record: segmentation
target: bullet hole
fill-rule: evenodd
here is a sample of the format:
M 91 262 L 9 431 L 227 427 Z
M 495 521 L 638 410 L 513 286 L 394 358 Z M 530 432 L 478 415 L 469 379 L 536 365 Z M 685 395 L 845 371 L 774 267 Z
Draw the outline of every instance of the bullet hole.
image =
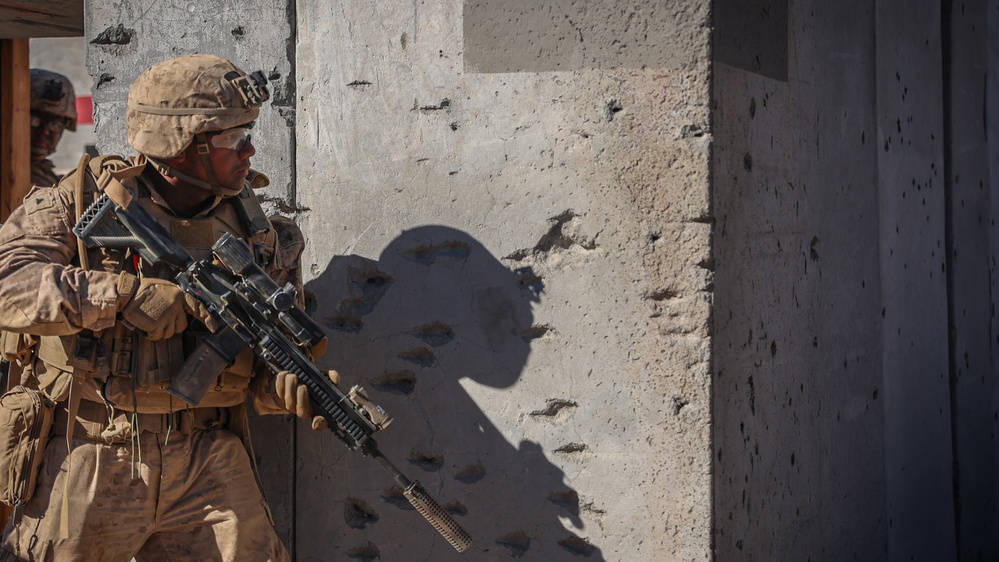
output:
M 587 448 L 586 444 L 575 443 L 571 443 L 555 449 L 555 452 L 571 454 L 584 452 Z
M 456 122 L 452 122 L 449 126 L 452 131 L 457 131 L 459 127 L 458 123 Z
M 752 172 L 752 164 L 753 166 L 752 156 L 747 152 L 744 156 L 744 170 L 748 172 Z
M 376 560 L 381 560 L 380 552 L 376 545 L 370 542 L 367 543 L 367 544 L 350 549 L 346 551 L 346 555 L 350 558 L 362 562 L 372 562 Z
M 436 362 L 436 355 L 428 349 L 423 347 L 419 347 L 408 351 L 400 352 L 397 356 L 404 360 L 418 365 L 422 367 L 432 367 Z
M 455 337 L 455 333 L 451 327 L 440 322 L 435 322 L 417 327 L 410 332 L 413 336 L 420 339 L 432 347 L 439 347 L 452 341 Z
M 451 102 L 448 98 L 444 98 L 439 104 L 435 105 L 426 105 L 422 106 L 416 105 L 418 106 L 413 109 L 417 109 L 422 112 L 434 112 L 443 110 L 447 110 L 451 107 Z
M 577 407 L 578 403 L 572 400 L 554 399 L 549 399 L 545 409 L 532 412 L 529 414 L 534 417 L 553 417 L 563 410 L 568 409 L 573 409 Z
M 344 519 L 348 526 L 355 529 L 363 529 L 379 520 L 379 515 L 364 502 L 356 498 L 348 497 L 345 502 L 344 513 Z
M 510 552 L 511 556 L 517 558 L 522 556 L 530 549 L 531 543 L 530 537 L 520 530 L 503 536 L 495 540 L 496 544 L 503 546 Z
M 545 325 L 534 325 L 521 333 L 521 339 L 525 342 L 530 342 L 534 340 L 540 339 L 552 331 L 551 326 Z
M 685 406 L 689 404 L 689 400 L 685 398 L 678 396 L 674 396 L 670 399 L 673 410 L 674 415 L 679 415 L 681 411 Z
M 407 370 L 391 373 L 387 372 L 373 379 L 371 384 L 377 390 L 391 394 L 400 395 L 409 395 L 415 390 L 416 380 L 415 374 L 411 371 Z
M 771 344 L 770 350 L 771 352 L 772 357 L 775 357 L 777 351 L 777 347 L 776 342 L 774 339 Z
M 245 29 L 241 26 L 237 26 L 237 27 L 231 30 L 231 34 L 232 34 L 234 38 L 239 39 L 245 34 Z
M 681 138 L 692 138 L 690 137 L 698 138 L 704 136 L 704 131 L 700 126 L 695 124 L 685 125 L 681 128 Z
M 440 455 L 429 453 L 419 453 L 414 451 L 410 453 L 407 459 L 410 463 L 428 472 L 435 472 L 440 470 L 444 462 L 444 458 Z
M 559 546 L 576 556 L 590 557 L 597 549 L 585 539 L 576 536 L 572 536 L 558 541 Z
M 108 73 L 103 73 L 99 76 L 96 86 L 95 84 L 95 89 L 99 88 L 105 84 L 110 82 L 116 79 L 116 77 Z
M 674 291 L 670 289 L 661 289 L 648 294 L 645 297 L 645 299 L 654 301 L 659 302 L 676 298 L 678 297 L 678 294 Z
M 617 113 L 623 110 L 623 106 L 621 104 L 618 100 L 611 100 L 607 102 L 605 109 L 606 113 L 606 117 L 608 121 L 613 121 Z
M 486 476 L 486 471 L 483 465 L 479 463 L 476 464 L 468 465 L 457 472 L 454 477 L 457 480 L 465 484 L 473 484 L 478 482 Z
M 119 24 L 115 27 L 108 27 L 97 36 L 91 43 L 97 45 L 126 45 L 130 43 L 135 33 L 135 29 L 126 29 L 123 24 Z
M 443 506 L 446 512 L 452 515 L 461 516 L 467 515 L 468 511 L 466 506 L 459 502 L 451 502 Z
M 794 453 L 792 453 L 790 457 L 790 460 L 791 466 L 794 466 L 796 461 L 796 457 Z

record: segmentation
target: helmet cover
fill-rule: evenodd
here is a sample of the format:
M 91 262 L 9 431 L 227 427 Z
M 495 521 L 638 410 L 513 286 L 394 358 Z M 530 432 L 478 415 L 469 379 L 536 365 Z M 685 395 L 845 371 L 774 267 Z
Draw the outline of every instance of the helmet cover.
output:
M 67 122 L 67 130 L 76 131 L 78 118 L 75 92 L 72 84 L 66 76 L 51 71 L 40 69 L 30 69 L 30 111 L 45 113 L 65 118 Z
M 198 134 L 232 128 L 252 122 L 258 117 L 260 105 L 269 99 L 266 79 L 260 71 L 249 75 L 225 59 L 214 55 L 198 54 L 171 59 L 155 64 L 139 76 L 130 89 L 126 116 L 128 141 L 138 152 L 156 158 L 167 159 L 180 155 Z

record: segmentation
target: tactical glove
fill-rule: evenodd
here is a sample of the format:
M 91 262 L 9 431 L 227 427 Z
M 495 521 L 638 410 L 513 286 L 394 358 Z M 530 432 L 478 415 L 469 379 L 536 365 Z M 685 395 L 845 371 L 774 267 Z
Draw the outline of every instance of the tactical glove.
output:
M 323 416 L 313 416 L 312 404 L 309 398 L 308 388 L 300 383 L 295 375 L 286 371 L 282 371 L 275 376 L 275 403 L 288 412 L 296 414 L 300 418 L 307 420 L 311 419 L 311 425 L 314 430 L 321 431 L 328 429 L 328 422 Z M 334 385 L 338 385 L 340 381 L 340 376 L 335 370 L 329 370 L 328 375 Z
M 212 318 L 203 305 L 171 281 L 157 278 L 145 278 L 138 280 L 130 274 L 122 273 L 119 282 L 119 293 L 124 297 L 131 293 L 129 298 L 119 300 L 122 317 L 126 324 L 144 332 L 149 339 L 154 341 L 167 339 L 187 328 L 189 314 L 199 319 L 209 320 Z

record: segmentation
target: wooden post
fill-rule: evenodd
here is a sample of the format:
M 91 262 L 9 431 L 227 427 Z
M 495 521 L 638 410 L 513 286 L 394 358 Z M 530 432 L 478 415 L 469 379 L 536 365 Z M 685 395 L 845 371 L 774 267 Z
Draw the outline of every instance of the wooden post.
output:
M 6 221 L 13 209 L 20 203 L 30 186 L 30 97 L 29 38 L 15 39 L 0 39 L 0 222 Z M 0 505 L 0 520 L 5 526 L 13 512 L 13 508 L 5 505 Z M 11 377 L 20 377 L 15 373 L 11 372 Z
M 30 84 L 29 61 L 29 38 L 0 39 L 0 222 L 6 221 L 13 209 L 18 206 L 30 187 Z

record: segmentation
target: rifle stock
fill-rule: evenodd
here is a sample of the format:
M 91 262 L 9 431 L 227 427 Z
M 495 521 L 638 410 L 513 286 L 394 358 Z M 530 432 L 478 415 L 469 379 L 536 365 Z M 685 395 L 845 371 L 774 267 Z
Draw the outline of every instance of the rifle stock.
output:
M 177 284 L 204 304 L 219 326 L 187 360 L 167 391 L 196 407 L 221 372 L 233 362 L 237 354 L 248 347 L 275 373 L 286 371 L 293 373 L 308 390 L 315 412 L 327 419 L 331 431 L 349 448 L 375 459 L 403 489 L 405 497 L 457 551 L 464 552 L 471 545 L 471 537 L 426 491 L 418 482 L 410 481 L 382 454 L 371 434 L 388 425 L 391 418 L 369 400 L 359 386 L 346 396 L 310 358 L 307 350 L 325 337 L 321 327 L 296 304 L 296 292 L 292 285 L 278 286 L 256 263 L 246 242 L 227 233 L 212 248 L 217 261 L 195 259 L 135 201 L 125 209 L 103 193 L 83 214 L 73 231 L 88 248 L 132 249 L 152 265 L 168 264 L 174 273 Z

